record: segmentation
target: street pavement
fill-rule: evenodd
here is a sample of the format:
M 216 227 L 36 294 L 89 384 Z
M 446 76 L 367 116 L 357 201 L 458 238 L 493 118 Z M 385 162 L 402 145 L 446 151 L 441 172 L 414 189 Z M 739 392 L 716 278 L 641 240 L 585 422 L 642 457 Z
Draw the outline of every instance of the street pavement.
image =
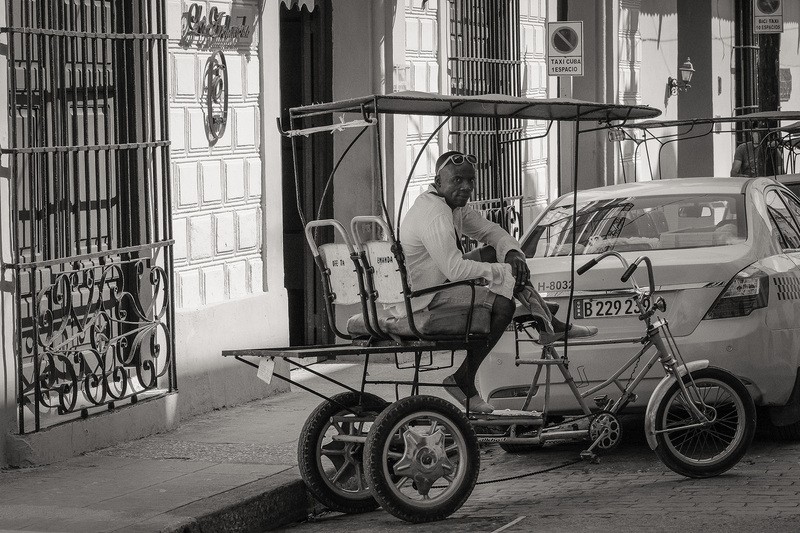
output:
M 380 510 L 362 515 L 345 515 L 327 512 L 287 530 L 293 533 L 317 531 L 350 533 L 387 531 L 486 532 L 630 532 L 655 531 L 800 532 L 800 443 L 773 442 L 759 435 L 747 455 L 734 469 L 717 478 L 694 480 L 677 475 L 664 466 L 645 443 L 641 417 L 630 417 L 625 420 L 623 442 L 615 449 L 604 454 L 599 464 L 581 463 L 558 470 L 519 479 L 492 483 L 491 481 L 536 471 L 573 461 L 585 446 L 578 444 L 554 444 L 533 453 L 515 455 L 506 453 L 496 446 L 482 448 L 479 483 L 463 507 L 447 520 L 434 524 L 407 524 Z
M 661 464 L 644 442 L 641 418 L 626 421 L 622 446 L 604 456 L 600 464 L 582 463 L 548 473 L 515 480 L 478 485 L 467 503 L 448 520 L 432 525 L 409 525 L 380 510 L 355 517 L 326 512 L 308 498 L 296 465 L 296 442 L 307 416 L 322 400 L 296 387 L 292 392 L 184 420 L 177 430 L 99 450 L 52 465 L 0 471 L 0 531 L 117 532 L 200 532 L 261 531 L 278 526 L 291 531 L 361 532 L 370 531 L 639 531 L 643 530 L 732 531 L 800 531 L 800 443 L 775 443 L 760 438 L 737 467 L 722 477 L 706 480 L 687 480 L 673 473 Z M 563 443 L 526 455 L 510 455 L 493 446 L 483 449 L 480 483 L 558 465 L 575 459 L 583 446 Z M 325 363 L 314 366 L 320 372 L 351 385 L 360 383 L 360 364 Z M 330 395 L 342 390 L 302 370 L 291 376 L 311 388 Z M 371 365 L 370 378 L 378 380 L 409 376 L 389 363 Z M 370 389 L 387 399 L 394 396 L 393 387 L 385 386 Z M 424 375 L 427 381 L 439 382 L 450 369 Z M 281 526 L 306 519 L 293 527 Z

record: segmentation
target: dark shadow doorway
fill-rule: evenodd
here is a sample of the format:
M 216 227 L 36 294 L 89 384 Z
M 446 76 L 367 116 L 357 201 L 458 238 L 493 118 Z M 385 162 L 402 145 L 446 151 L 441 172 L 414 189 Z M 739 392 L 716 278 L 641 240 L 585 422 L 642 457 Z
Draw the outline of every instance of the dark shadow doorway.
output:
M 312 12 L 302 9 L 281 7 L 280 24 L 281 41 L 280 66 L 281 106 L 285 127 L 289 127 L 287 108 L 317 102 L 332 101 L 332 77 L 331 0 L 319 0 Z M 291 141 L 282 137 L 282 162 L 284 257 L 285 283 L 288 294 L 290 345 L 331 343 L 333 338 L 328 326 L 319 278 L 305 240 L 304 229 L 297 212 L 296 191 L 293 169 Z M 333 167 L 333 143 L 330 134 L 296 138 L 297 158 L 301 204 L 307 220 L 315 219 L 319 212 L 322 218 L 331 218 L 333 209 L 331 189 L 319 208 L 325 182 Z M 302 127 L 316 125 L 307 121 Z

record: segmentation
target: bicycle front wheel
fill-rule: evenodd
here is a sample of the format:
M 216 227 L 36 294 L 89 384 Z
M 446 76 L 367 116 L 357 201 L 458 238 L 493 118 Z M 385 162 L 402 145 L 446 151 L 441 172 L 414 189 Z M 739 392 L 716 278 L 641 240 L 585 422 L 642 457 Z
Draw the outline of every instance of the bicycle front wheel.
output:
M 735 466 L 745 453 L 753 439 L 756 423 L 756 415 L 754 403 L 747 389 L 736 376 L 720 368 L 708 367 L 682 377 L 690 398 L 682 391 L 677 381 L 672 384 L 657 407 L 655 425 L 657 443 L 656 452 L 664 464 L 676 473 L 693 478 L 701 478 L 717 476 Z M 708 418 L 708 423 L 703 424 L 697 419 L 689 402 L 693 403 Z

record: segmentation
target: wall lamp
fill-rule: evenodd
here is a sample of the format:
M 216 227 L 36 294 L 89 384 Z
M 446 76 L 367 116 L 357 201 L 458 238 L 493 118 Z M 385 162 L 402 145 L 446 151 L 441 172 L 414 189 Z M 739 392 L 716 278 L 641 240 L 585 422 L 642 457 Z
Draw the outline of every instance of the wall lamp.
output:
M 672 77 L 668 77 L 667 85 L 671 96 L 677 95 L 679 91 L 687 91 L 691 86 L 691 81 L 695 70 L 688 56 L 687 59 L 679 69 L 681 80 L 679 81 Z

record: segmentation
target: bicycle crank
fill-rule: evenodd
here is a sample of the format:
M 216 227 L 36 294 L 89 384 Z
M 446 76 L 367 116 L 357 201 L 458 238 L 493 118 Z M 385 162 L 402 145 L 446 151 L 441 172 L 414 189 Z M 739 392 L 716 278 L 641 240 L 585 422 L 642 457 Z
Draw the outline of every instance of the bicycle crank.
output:
M 589 434 L 592 444 L 589 449 L 593 449 L 610 450 L 619 444 L 622 434 L 622 428 L 620 422 L 613 414 L 606 412 L 601 412 L 592 420 L 589 430 Z

